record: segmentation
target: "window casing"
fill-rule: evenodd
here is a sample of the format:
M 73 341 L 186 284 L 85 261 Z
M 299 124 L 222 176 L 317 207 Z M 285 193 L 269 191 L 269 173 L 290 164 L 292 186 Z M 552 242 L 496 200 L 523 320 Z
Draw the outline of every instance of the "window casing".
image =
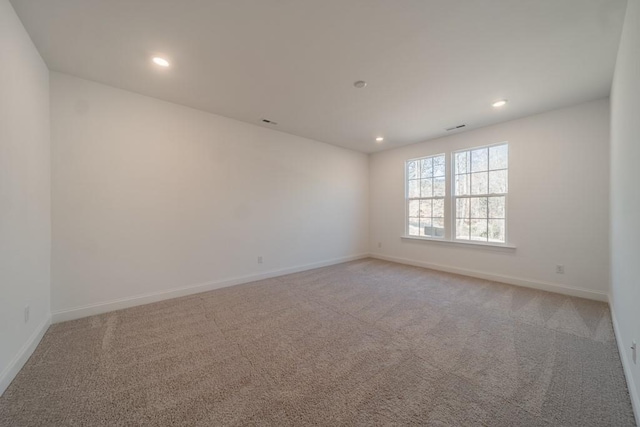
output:
M 445 207 L 446 185 L 446 154 L 441 154 L 422 158 L 406 161 L 406 174 L 407 228 L 406 233 L 411 236 L 438 238 L 445 238 Z
M 508 186 L 508 142 L 472 148 L 420 158 L 407 160 L 405 164 L 406 224 L 405 233 L 407 237 L 433 239 L 442 241 L 507 246 L 507 208 Z
M 461 240 L 499 244 L 504 244 L 507 240 L 507 220 L 508 168 L 508 143 L 457 151 L 453 153 L 453 183 L 452 206 L 454 212 L 453 235 L 455 240 Z

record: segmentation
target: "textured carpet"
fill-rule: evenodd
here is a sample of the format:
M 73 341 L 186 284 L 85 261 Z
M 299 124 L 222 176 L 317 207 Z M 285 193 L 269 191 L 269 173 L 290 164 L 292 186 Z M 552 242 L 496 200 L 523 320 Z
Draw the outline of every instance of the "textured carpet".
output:
M 59 425 L 279 425 L 369 425 L 500 426 L 635 426 L 607 304 L 386 262 L 367 259 L 53 325 L 26 365 L 0 399 L 0 426 Z

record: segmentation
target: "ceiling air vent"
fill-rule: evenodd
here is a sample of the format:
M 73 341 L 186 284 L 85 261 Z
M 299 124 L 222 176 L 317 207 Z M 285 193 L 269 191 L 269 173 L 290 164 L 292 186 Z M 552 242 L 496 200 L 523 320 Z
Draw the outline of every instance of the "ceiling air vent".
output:
M 273 125 L 277 125 L 277 123 L 273 121 L 266 119 L 262 119 L 263 122 L 269 124 Z
M 460 125 L 448 128 L 446 128 L 446 131 L 452 131 L 460 129 L 465 127 L 466 125 L 467 124 L 462 124 Z

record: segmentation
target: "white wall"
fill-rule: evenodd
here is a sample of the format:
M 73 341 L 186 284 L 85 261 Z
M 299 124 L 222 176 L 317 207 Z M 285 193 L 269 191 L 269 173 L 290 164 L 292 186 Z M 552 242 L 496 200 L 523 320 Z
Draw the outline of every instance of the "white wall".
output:
M 50 184 L 49 95 L 48 70 L 8 1 L 0 0 L 0 51 L 2 59 L 0 67 L 0 393 L 2 393 L 26 360 L 46 329 L 50 316 Z M 25 305 L 30 305 L 29 322 L 24 321 Z
M 371 252 L 388 259 L 412 262 L 480 276 L 605 300 L 609 282 L 608 199 L 609 171 L 609 101 L 604 99 L 425 142 L 372 155 L 370 161 L 371 211 Z M 508 227 L 509 241 L 517 250 L 497 250 L 412 240 L 401 240 L 405 225 L 404 178 L 404 162 L 408 159 L 494 143 L 509 141 L 510 170 L 509 174 Z M 565 275 L 555 274 L 556 263 L 565 265 Z
M 366 254 L 368 250 L 368 157 L 364 154 L 221 117 L 58 73 L 51 73 L 52 118 L 53 233 L 52 276 L 54 321 L 152 300 L 155 296 L 91 309 L 72 311 L 78 308 L 205 283 L 201 290 L 236 282 L 302 266 Z M 257 256 L 263 256 L 264 264 L 257 264 Z M 174 292 L 157 298 L 178 295 Z
M 611 95 L 611 257 L 611 304 L 617 328 L 619 345 L 637 419 L 640 424 L 640 353 L 634 361 L 630 343 L 635 339 L 640 344 L 640 227 L 637 223 L 640 219 L 640 178 L 638 174 L 640 155 L 640 0 L 629 0 L 617 61 Z

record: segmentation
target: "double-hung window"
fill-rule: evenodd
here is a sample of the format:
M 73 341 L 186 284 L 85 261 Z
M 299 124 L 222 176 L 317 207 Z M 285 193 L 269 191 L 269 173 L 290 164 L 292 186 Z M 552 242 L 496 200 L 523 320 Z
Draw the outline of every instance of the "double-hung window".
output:
M 444 154 L 411 160 L 406 163 L 407 188 L 406 186 L 408 221 L 408 235 L 413 236 L 440 238 L 444 237 L 446 182 L 446 159 Z
M 482 241 L 490 243 L 506 243 L 506 201 L 508 190 L 508 144 L 503 144 L 454 152 L 454 178 L 453 205 L 455 212 L 454 226 L 456 240 Z
M 471 148 L 422 158 L 407 160 L 406 165 L 406 209 L 407 213 L 406 234 L 410 237 L 434 238 L 451 241 L 493 244 L 507 244 L 508 147 L 507 142 L 488 146 Z M 453 167 L 448 170 L 449 163 Z

